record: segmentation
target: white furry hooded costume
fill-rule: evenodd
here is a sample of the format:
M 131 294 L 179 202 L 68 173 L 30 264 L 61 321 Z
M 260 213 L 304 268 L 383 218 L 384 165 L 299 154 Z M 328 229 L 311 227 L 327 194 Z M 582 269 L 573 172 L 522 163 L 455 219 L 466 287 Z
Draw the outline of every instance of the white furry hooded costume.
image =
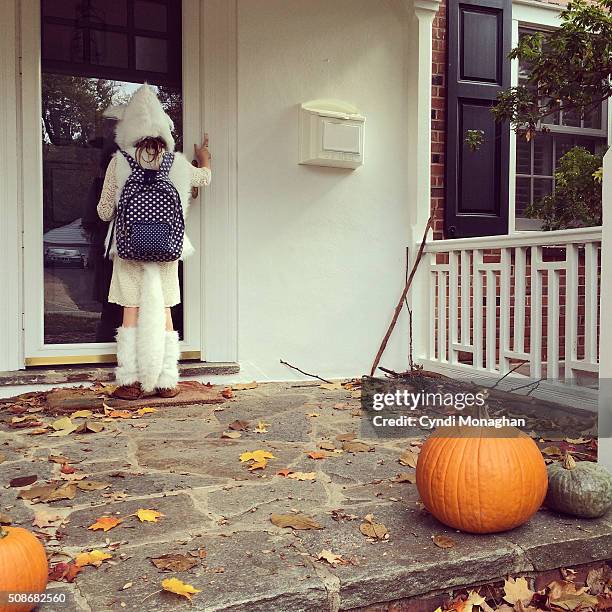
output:
M 158 384 L 164 362 L 165 350 L 165 308 L 158 264 L 153 262 L 143 262 L 143 272 L 138 323 L 136 334 L 136 350 L 140 383 L 145 392 L 154 390 Z M 175 142 L 172 135 L 173 123 L 171 119 L 165 112 L 153 89 L 148 84 L 144 84 L 134 93 L 129 101 L 122 109 L 117 107 L 112 108 L 112 115 L 120 119 L 116 127 L 116 144 L 134 158 L 137 143 L 147 137 L 161 137 L 166 144 L 166 151 L 174 152 Z M 181 153 L 175 153 L 174 161 L 168 177 L 177 190 L 180 197 L 184 215 L 186 218 L 191 192 L 191 174 L 193 169 L 189 161 Z M 126 181 L 131 173 L 131 168 L 122 154 L 116 153 L 117 204 Z M 181 260 L 190 255 L 194 251 L 191 243 L 185 234 Z M 116 256 L 116 242 L 113 234 L 110 252 L 111 258 Z M 110 227 L 106 245 L 111 237 Z

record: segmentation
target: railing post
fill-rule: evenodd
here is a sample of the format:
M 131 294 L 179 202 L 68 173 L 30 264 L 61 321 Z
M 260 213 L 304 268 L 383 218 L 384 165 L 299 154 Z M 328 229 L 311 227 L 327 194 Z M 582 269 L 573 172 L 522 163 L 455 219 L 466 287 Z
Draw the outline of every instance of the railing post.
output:
M 605 465 L 612 470 L 612 326 L 606 320 L 612 306 L 612 148 L 606 154 L 604 158 L 603 185 L 603 214 L 601 256 L 600 330 L 599 355 L 599 417 L 598 421 L 599 449 L 599 462 Z

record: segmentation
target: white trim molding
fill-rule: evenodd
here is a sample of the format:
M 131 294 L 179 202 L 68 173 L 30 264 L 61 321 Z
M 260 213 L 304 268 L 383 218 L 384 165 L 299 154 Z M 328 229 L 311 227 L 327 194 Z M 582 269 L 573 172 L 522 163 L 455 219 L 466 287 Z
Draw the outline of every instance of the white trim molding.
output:
M 201 79 L 203 90 L 203 128 L 209 133 L 212 155 L 212 181 L 210 187 L 204 190 L 204 212 L 202 220 L 204 282 L 202 299 L 203 315 L 204 358 L 208 361 L 238 361 L 238 295 L 237 218 L 237 0 L 202 0 L 201 21 L 202 43 L 200 51 Z
M 18 131 L 20 102 L 19 87 L 19 52 L 18 3 L 14 0 L 0 0 L 0 12 L 2 16 L 0 23 L 0 85 L 2 92 L 0 99 L 0 220 L 0 285 L 2 289 L 0 293 L 0 370 L 14 370 L 23 367 L 22 322 L 22 295 L 19 289 L 22 267 L 22 230 L 20 180 L 21 161 L 20 138 Z

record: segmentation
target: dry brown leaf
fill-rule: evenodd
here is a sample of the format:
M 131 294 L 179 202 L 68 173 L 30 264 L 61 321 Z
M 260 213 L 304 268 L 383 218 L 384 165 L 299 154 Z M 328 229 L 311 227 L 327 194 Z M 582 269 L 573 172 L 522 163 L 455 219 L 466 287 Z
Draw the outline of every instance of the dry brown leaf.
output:
M 271 522 L 275 525 L 282 528 L 289 527 L 296 530 L 322 529 L 323 527 L 319 524 L 311 517 L 301 513 L 297 513 L 295 514 L 272 514 L 270 518 Z
M 284 468 L 284 469 L 278 471 L 277 474 L 277 475 L 285 477 L 289 474 L 293 472 L 292 470 L 288 468 Z
M 310 472 L 306 473 L 297 471 L 299 472 L 291 472 L 287 474 L 287 478 L 294 479 L 300 481 L 305 481 L 309 480 L 313 481 L 316 480 L 316 472 Z
M 550 456 L 560 457 L 563 454 L 561 450 L 558 446 L 548 446 L 540 450 L 543 455 Z
M 369 514 L 364 517 L 365 522 L 361 524 L 359 528 L 361 533 L 367 537 L 379 540 L 388 539 L 389 537 L 387 528 L 382 524 L 376 522 L 373 514 Z
M 76 469 L 68 464 L 62 464 L 60 471 L 63 474 L 74 474 L 76 471 Z
M 14 478 L 9 481 L 9 486 L 15 488 L 19 488 L 28 486 L 32 484 L 37 481 L 38 477 L 37 475 L 30 475 L 26 476 L 22 476 Z
M 316 460 L 328 458 L 329 456 L 328 452 L 324 451 L 310 451 L 312 452 L 307 452 L 307 456 L 312 459 Z
M 234 439 L 240 438 L 242 434 L 238 431 L 226 431 L 222 433 L 221 438 L 225 438 Z
M 41 528 L 49 527 L 54 525 L 51 524 L 62 520 L 64 518 L 62 516 L 56 513 L 52 513 L 45 510 L 41 510 L 36 513 L 34 518 L 31 525 Z
M 341 564 L 343 565 L 348 563 L 341 555 L 337 555 L 331 552 L 333 551 L 327 549 L 323 549 L 317 556 L 317 560 L 323 560 L 327 562 L 331 565 L 337 565 Z
M 0 463 L 4 462 L 6 459 L 6 455 L 5 455 L 2 453 L 0 453 Z
M 110 418 L 113 418 L 130 419 L 133 417 L 133 413 L 126 410 L 112 410 L 106 415 Z
M 588 573 L 586 579 L 586 584 L 589 588 L 590 593 L 594 595 L 598 595 L 604 592 L 605 588 L 612 579 L 612 573 L 608 564 L 596 569 L 591 569 Z
M 320 449 L 328 451 L 334 451 L 336 447 L 335 448 L 335 444 L 331 441 L 328 440 L 324 440 L 318 445 Z
M 255 381 L 248 383 L 243 383 L 235 384 L 231 386 L 231 389 L 237 391 L 253 389 L 258 387 L 258 383 Z
M 184 597 L 191 601 L 193 595 L 202 591 L 200 589 L 196 589 L 191 585 L 187 584 L 182 581 L 178 579 L 173 577 L 174 578 L 169 578 L 162 581 L 162 586 L 163 590 L 171 592 Z
M 435 545 L 440 548 L 447 549 L 452 548 L 456 546 L 456 541 L 449 537 L 442 535 L 432 535 L 432 540 Z
M 90 410 L 80 410 L 73 412 L 70 416 L 71 419 L 82 418 L 88 418 L 93 416 L 93 412 Z
M 417 463 L 418 459 L 418 454 L 412 450 L 408 449 L 401 455 L 398 461 L 402 465 L 414 468 L 416 468 Z
M 40 501 L 45 501 L 50 494 L 57 488 L 57 485 L 53 484 L 51 485 L 42 485 L 34 487 L 20 492 L 17 497 L 25 500 L 32 501 L 36 503 Z
M 155 558 L 151 558 L 151 562 L 159 569 L 166 571 L 178 572 L 190 570 L 199 563 L 198 559 L 193 557 L 178 553 L 169 553 Z
M 62 464 L 66 463 L 70 463 L 71 461 L 70 459 L 62 455 L 49 455 L 48 457 L 48 461 L 51 462 Z
M 0 525 L 11 525 L 12 523 L 12 519 L 9 515 L 4 513 L 0 513 Z
M 340 442 L 344 442 L 353 440 L 357 437 L 355 432 L 350 432 L 342 434 L 338 434 L 335 439 Z
M 416 484 L 416 473 L 412 472 L 413 473 L 407 472 L 402 472 L 397 475 L 393 480 L 394 482 L 405 483 Z
M 99 433 L 104 430 L 104 426 L 102 423 L 93 421 L 86 421 L 79 426 L 74 432 L 79 434 L 86 433 Z
M 342 449 L 347 452 L 355 453 L 360 452 L 369 452 L 375 449 L 374 447 L 362 441 L 356 440 L 350 440 L 342 443 Z
M 49 502 L 68 499 L 70 500 L 75 498 L 77 489 L 76 484 L 71 483 L 59 487 L 51 493 L 42 501 Z
M 122 523 L 124 519 L 114 517 L 104 516 L 97 519 L 95 523 L 89 526 L 88 529 L 93 530 L 103 530 L 104 532 L 108 531 L 113 528 Z
M 249 425 L 249 421 L 243 420 L 235 420 L 235 421 L 228 425 L 229 429 L 237 431 L 243 431 L 247 429 Z
M 519 601 L 526 606 L 531 600 L 533 598 L 534 592 L 529 588 L 528 583 L 525 577 L 520 577 L 516 579 L 512 578 L 505 580 L 504 587 L 504 594 L 503 599 L 513 605 Z

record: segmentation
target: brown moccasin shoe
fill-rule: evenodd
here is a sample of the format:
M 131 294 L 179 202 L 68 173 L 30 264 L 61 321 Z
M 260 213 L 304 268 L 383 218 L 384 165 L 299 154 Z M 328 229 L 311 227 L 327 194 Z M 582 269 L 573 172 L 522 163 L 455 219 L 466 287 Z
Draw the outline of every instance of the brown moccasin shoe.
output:
M 172 388 L 156 389 L 156 395 L 163 398 L 172 398 L 177 396 L 180 392 L 179 386 Z
M 141 398 L 143 394 L 141 386 L 139 382 L 136 382 L 129 385 L 123 385 L 118 387 L 112 392 L 111 396 L 118 399 L 131 400 L 136 400 Z

